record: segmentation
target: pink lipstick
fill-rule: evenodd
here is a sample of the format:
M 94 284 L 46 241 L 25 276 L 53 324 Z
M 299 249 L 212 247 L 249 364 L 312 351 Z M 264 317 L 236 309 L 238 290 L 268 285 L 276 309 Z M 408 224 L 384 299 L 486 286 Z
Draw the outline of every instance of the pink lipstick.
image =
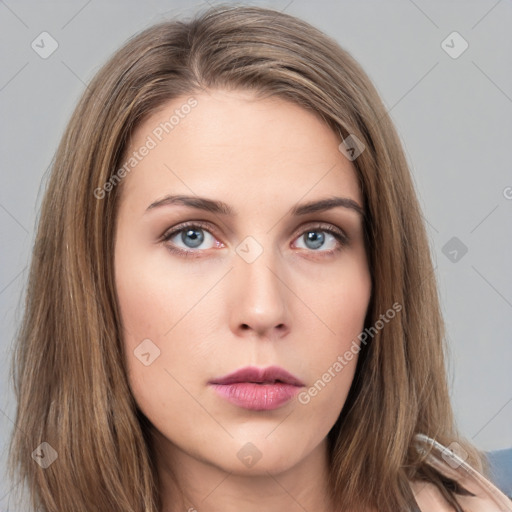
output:
M 293 398 L 304 384 L 296 377 L 279 366 L 272 366 L 262 369 L 251 367 L 245 367 L 227 375 L 209 382 L 212 387 L 219 395 L 235 405 L 250 410 L 260 411 L 277 409 Z

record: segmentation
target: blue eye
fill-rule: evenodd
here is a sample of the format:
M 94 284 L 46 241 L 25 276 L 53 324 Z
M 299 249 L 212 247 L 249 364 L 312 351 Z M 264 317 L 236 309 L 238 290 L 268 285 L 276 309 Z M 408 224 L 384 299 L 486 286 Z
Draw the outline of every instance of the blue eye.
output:
M 189 228 L 182 230 L 177 234 L 181 234 L 180 238 L 183 243 L 186 244 L 190 241 L 190 246 L 188 246 L 192 248 L 196 248 L 204 242 L 205 236 L 205 231 L 200 228 L 199 229 L 195 228 Z
M 186 256 L 200 256 L 201 252 L 214 247 L 223 247 L 223 244 L 216 239 L 211 233 L 209 224 L 204 224 L 198 220 L 180 225 L 168 232 L 163 236 L 162 241 L 170 243 L 166 244 L 171 252 Z M 332 254 L 340 250 L 349 243 L 349 239 L 342 230 L 334 226 L 327 224 L 320 224 L 302 231 L 296 239 L 300 241 L 304 240 L 305 247 L 298 248 L 308 250 L 313 253 Z M 205 242 L 209 246 L 199 249 Z M 326 242 L 330 247 L 325 249 Z
M 171 242 L 168 246 L 172 252 L 189 254 L 199 252 L 194 250 L 201 246 L 207 240 L 213 241 L 212 247 L 215 246 L 215 239 L 212 234 L 199 223 L 184 224 L 164 235 L 163 241 L 167 242 Z M 210 247 L 203 248 L 203 250 L 207 249 Z
M 320 248 L 324 246 L 328 238 L 326 234 L 331 238 L 331 242 L 334 241 L 334 249 L 339 241 L 339 240 L 334 233 L 326 230 L 314 229 L 308 229 L 298 240 L 304 240 L 306 247 L 315 251 Z

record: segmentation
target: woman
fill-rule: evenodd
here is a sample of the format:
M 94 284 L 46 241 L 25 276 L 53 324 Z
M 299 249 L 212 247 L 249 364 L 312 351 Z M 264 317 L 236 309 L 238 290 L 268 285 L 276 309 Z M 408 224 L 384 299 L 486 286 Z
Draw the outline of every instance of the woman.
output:
M 270 510 L 371 511 L 509 510 L 508 499 L 470 468 L 485 472 L 484 457 L 455 430 L 445 375 L 443 326 L 427 239 L 409 172 L 396 132 L 371 82 L 356 62 L 333 41 L 309 25 L 283 13 L 252 7 L 213 8 L 191 22 L 166 22 L 147 29 L 122 47 L 93 79 L 73 115 L 58 150 L 43 204 L 23 320 L 13 363 L 18 409 L 11 449 L 11 470 L 27 482 L 34 509 L 86 511 Z

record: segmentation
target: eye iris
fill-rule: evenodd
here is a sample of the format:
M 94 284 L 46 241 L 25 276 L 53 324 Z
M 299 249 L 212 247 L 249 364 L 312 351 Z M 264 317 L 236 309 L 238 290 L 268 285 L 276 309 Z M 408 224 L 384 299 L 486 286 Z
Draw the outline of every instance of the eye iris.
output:
M 306 238 L 306 245 L 308 241 L 309 242 L 313 242 L 313 247 L 309 247 L 315 249 L 321 247 L 324 242 L 325 235 L 322 232 L 318 231 L 309 231 L 308 233 L 304 235 Z
M 190 247 L 194 248 L 199 246 L 204 240 L 204 235 L 201 229 L 194 228 L 190 228 L 183 231 L 181 237 L 183 242 Z M 191 245 L 187 243 L 191 241 Z M 187 237 L 189 237 L 187 241 Z

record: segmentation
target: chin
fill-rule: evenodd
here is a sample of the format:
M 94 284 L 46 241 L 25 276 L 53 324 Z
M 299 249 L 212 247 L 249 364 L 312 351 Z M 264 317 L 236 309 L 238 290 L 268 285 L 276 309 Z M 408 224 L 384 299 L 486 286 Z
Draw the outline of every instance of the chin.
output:
M 285 472 L 295 466 L 304 458 L 308 456 L 310 450 L 302 437 L 295 442 L 289 437 L 286 443 L 280 438 L 272 439 L 267 437 L 270 431 L 266 430 L 264 434 L 249 436 L 239 437 L 233 442 L 223 448 L 220 453 L 214 453 L 212 459 L 218 466 L 220 461 L 223 469 L 236 475 L 268 476 L 268 472 L 273 475 Z

